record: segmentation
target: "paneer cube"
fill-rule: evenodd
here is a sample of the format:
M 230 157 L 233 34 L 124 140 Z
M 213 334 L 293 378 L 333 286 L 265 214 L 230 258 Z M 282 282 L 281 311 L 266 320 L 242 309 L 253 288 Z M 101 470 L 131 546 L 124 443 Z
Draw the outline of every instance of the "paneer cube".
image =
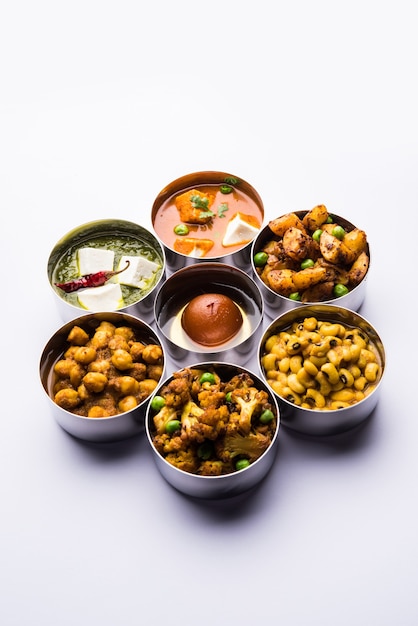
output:
M 102 271 L 113 271 L 114 267 L 114 253 L 112 250 L 106 249 L 86 247 L 87 248 L 80 248 L 77 253 L 77 259 L 80 277 L 81 276 Z
M 253 240 L 258 233 L 261 226 L 256 218 L 251 215 L 240 214 L 238 211 L 229 222 L 221 244 L 225 247 L 237 245 L 243 245 Z
M 122 307 L 124 303 L 120 284 L 110 282 L 102 286 L 84 289 L 78 293 L 78 300 L 81 306 L 90 311 L 114 311 Z
M 142 256 L 133 256 L 125 255 L 121 257 L 118 267 L 118 271 L 124 269 L 124 271 L 115 277 L 115 280 L 122 284 L 133 287 L 143 289 L 147 287 L 153 279 L 156 272 L 161 269 L 161 265 Z M 130 263 L 129 268 L 125 269 L 128 260 Z

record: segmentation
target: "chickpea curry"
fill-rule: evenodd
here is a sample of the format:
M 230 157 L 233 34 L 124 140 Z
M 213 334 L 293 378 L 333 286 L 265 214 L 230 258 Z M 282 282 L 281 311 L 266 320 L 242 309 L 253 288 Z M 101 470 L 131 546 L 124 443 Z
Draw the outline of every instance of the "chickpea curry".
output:
M 95 329 L 89 332 L 77 325 L 72 328 L 67 337 L 68 346 L 63 355 L 55 364 L 53 369 L 52 396 L 57 405 L 77 415 L 92 418 L 104 418 L 116 415 L 133 409 L 151 395 L 162 375 L 163 369 L 163 348 L 157 344 L 147 344 L 136 336 L 135 329 L 127 325 L 117 325 L 103 320 Z

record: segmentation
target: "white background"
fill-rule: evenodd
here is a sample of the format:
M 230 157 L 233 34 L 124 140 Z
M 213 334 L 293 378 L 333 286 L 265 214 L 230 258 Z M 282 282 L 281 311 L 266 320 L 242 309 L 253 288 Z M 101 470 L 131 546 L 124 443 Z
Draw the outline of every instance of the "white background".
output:
M 418 619 L 416 592 L 418 565 L 416 357 L 416 230 L 418 151 L 417 38 L 414 2 L 266 2 L 161 2 L 23 2 L 3 3 L 0 13 L 0 184 L 2 281 L 0 455 L 0 622 L 5 626 L 106 626 L 162 623 L 174 626 L 280 624 L 287 626 L 417 625 Z M 94 219 L 117 217 L 148 225 L 152 200 L 165 185 L 183 174 L 210 169 L 229 172 L 250 181 L 263 198 L 267 218 L 321 204 L 366 230 L 373 254 L 366 299 L 360 312 L 374 324 L 386 345 L 387 367 L 379 404 L 370 420 L 355 433 L 323 441 L 305 440 L 282 429 L 277 460 L 269 476 L 252 495 L 232 504 L 198 503 L 179 494 L 159 476 L 144 437 L 108 446 L 83 443 L 66 434 L 52 418 L 38 378 L 38 359 L 49 336 L 61 325 L 46 277 L 47 258 L 56 241 L 75 226 Z

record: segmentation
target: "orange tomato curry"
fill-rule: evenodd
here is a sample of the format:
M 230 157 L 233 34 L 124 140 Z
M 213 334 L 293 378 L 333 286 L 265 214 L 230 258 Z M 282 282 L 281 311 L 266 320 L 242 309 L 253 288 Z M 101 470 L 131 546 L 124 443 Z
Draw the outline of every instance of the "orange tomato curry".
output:
M 179 253 L 195 257 L 215 258 L 233 253 L 248 244 L 255 236 L 254 229 L 261 229 L 263 218 L 262 211 L 255 201 L 248 195 L 239 189 L 231 187 L 227 193 L 221 191 L 224 186 L 217 184 L 210 185 L 206 184 L 193 187 L 172 195 L 163 202 L 154 215 L 154 228 L 157 234 L 167 247 Z M 233 236 L 224 239 L 228 228 L 232 228 L 232 219 L 235 225 Z M 237 225 L 237 214 L 239 214 L 239 222 Z M 243 233 L 242 239 L 239 233 Z M 237 243 L 231 243 L 232 239 Z

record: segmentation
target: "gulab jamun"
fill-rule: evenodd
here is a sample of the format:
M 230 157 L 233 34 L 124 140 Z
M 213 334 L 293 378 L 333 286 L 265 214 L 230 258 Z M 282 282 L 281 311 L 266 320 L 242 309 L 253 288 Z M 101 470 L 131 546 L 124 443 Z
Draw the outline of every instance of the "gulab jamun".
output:
M 234 337 L 242 327 L 243 321 L 242 313 L 236 303 L 229 297 L 223 294 L 211 293 L 206 293 L 194 297 L 186 306 L 182 314 L 181 322 L 184 330 L 189 337 L 195 342 L 205 346 L 215 346 L 226 342 Z

